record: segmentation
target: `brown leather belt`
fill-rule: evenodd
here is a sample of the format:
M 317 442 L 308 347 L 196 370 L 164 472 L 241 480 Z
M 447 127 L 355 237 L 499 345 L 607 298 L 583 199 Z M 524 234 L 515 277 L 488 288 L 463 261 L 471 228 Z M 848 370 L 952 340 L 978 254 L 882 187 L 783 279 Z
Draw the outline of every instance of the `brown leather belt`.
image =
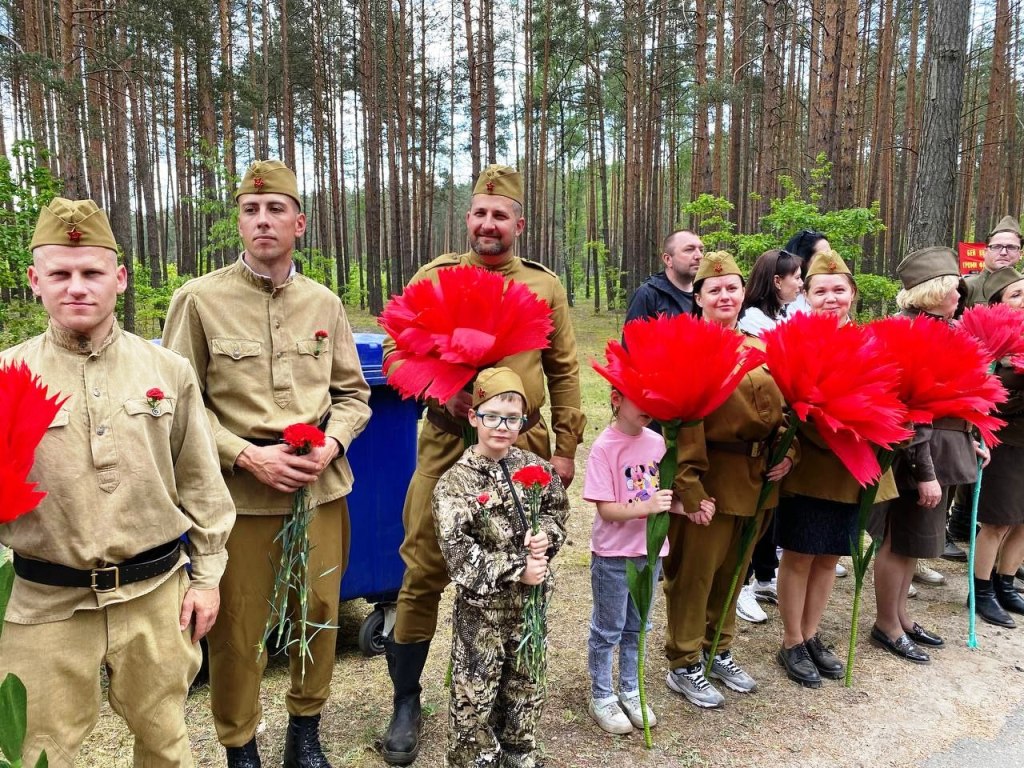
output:
M 464 422 L 457 421 L 447 412 L 428 407 L 426 411 L 426 419 L 437 428 L 447 433 L 461 438 L 463 436 Z M 528 414 L 526 423 L 520 431 L 520 433 L 525 432 L 540 422 L 540 411 Z
M 712 450 L 741 455 L 751 458 L 756 458 L 760 457 L 766 453 L 768 445 L 768 440 L 762 441 L 733 441 L 727 442 L 707 441 L 707 447 Z
M 156 577 L 169 571 L 178 563 L 181 540 L 175 539 L 118 564 L 102 565 L 92 569 L 78 569 L 54 563 L 21 557 L 15 551 L 13 559 L 15 571 L 18 576 L 32 582 L 53 586 L 91 589 L 97 593 L 111 592 L 124 585 Z
M 935 419 L 932 424 L 933 428 L 950 431 L 965 432 L 970 432 L 970 425 L 965 419 L 948 417 Z

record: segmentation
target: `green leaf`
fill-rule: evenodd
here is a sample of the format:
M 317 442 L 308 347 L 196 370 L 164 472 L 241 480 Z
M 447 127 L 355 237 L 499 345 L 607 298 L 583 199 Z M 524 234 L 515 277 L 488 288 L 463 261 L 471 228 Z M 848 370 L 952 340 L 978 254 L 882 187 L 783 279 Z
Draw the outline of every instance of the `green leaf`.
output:
M 650 576 L 651 571 L 645 566 L 639 570 L 632 561 L 628 560 L 626 564 L 626 577 L 628 589 L 641 620 L 639 625 L 646 626 L 652 602 L 653 586 Z
M 0 685 L 0 750 L 8 759 L 16 764 L 20 762 L 21 755 L 27 727 L 27 696 L 25 686 L 16 675 L 8 673 Z
M 35 768 L 48 768 L 48 759 L 44 750 L 40 755 L 35 765 Z
M 646 524 L 647 544 L 647 557 L 648 567 L 653 569 L 668 533 L 670 518 L 668 512 L 662 512 L 648 516 Z

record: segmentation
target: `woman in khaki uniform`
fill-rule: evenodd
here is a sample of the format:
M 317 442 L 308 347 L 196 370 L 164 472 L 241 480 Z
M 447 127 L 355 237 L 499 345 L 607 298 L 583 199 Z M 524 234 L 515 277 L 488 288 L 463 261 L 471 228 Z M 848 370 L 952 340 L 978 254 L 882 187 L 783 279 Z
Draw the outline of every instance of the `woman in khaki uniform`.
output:
M 978 509 L 978 521 L 981 525 L 977 536 L 974 569 L 976 603 L 975 611 L 986 622 L 1011 628 L 1017 626 L 1009 613 L 1024 614 L 1024 600 L 1014 587 L 1015 574 L 1024 557 L 1024 418 L 1024 375 L 1018 374 L 1007 359 L 997 363 L 995 372 L 1009 392 L 1009 400 L 999 406 L 997 415 L 1007 423 L 998 433 L 1001 443 L 991 450 L 991 462 L 983 474 Z M 982 300 L 990 304 L 1002 303 L 1019 311 L 1024 311 L 1024 277 L 1010 266 L 991 272 L 984 286 Z
M 839 556 L 848 554 L 858 531 L 858 504 L 861 487 L 839 459 L 826 445 L 813 423 L 801 422 L 798 427 L 801 444 L 801 463 L 784 481 L 775 524 L 775 543 L 784 550 L 778 573 L 779 610 L 783 623 L 783 641 L 777 657 L 790 679 L 807 687 L 821 687 L 821 678 L 840 679 L 844 673 L 844 665 L 819 637 L 818 629 L 834 584 Z M 849 269 L 838 254 L 828 251 L 815 255 L 807 270 L 806 295 L 812 312 L 838 315 L 842 324 L 850 322 L 850 312 L 857 295 L 857 288 Z M 887 471 L 880 484 L 877 499 L 883 501 L 897 496 L 891 473 Z
M 702 663 L 706 659 L 738 559 L 742 559 L 741 571 L 747 567 L 751 556 L 750 547 L 741 555 L 739 545 L 744 524 L 753 516 L 756 534 L 764 531 L 767 514 L 755 508 L 764 478 L 779 480 L 793 467 L 796 445 L 777 466 L 768 467 L 770 444 L 784 425 L 783 397 L 764 366 L 749 372 L 728 399 L 697 426 L 680 429 L 678 440 L 678 468 L 674 483 L 675 497 L 669 531 L 670 552 L 664 563 L 667 614 L 666 653 L 671 667 L 666 684 L 699 707 L 718 707 L 725 699 L 705 678 Z M 738 266 L 727 252 L 705 254 L 695 280 L 695 300 L 705 320 L 735 330 L 743 299 L 743 280 Z M 726 610 L 718 654 L 711 664 L 710 675 L 738 692 L 752 692 L 757 683 L 732 659 L 730 650 L 735 631 L 735 595 Z M 744 336 L 745 345 L 761 347 L 761 341 Z M 774 492 L 764 507 L 769 509 L 777 503 Z
M 910 442 L 896 452 L 893 468 L 899 496 L 888 505 L 874 508 L 869 526 L 872 537 L 881 541 L 874 567 L 877 616 L 871 635 L 873 642 L 896 656 L 918 664 L 930 663 L 930 655 L 921 646 L 934 649 L 944 646 L 942 638 L 928 631 L 910 617 L 907 608 L 908 591 L 919 558 L 937 558 L 943 553 L 945 514 L 950 486 L 976 482 L 978 445 L 971 436 L 968 423 L 961 419 L 937 419 L 931 424 L 916 424 Z M 904 287 L 896 297 L 903 316 L 929 318 L 948 324 L 962 305 L 966 290 L 960 277 L 958 257 L 950 248 L 935 246 L 912 251 L 896 268 Z

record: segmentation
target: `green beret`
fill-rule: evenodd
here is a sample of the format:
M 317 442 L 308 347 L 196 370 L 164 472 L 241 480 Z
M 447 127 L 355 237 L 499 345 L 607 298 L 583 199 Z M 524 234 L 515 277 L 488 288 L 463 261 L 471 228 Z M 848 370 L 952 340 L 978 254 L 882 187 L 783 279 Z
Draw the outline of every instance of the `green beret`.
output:
M 987 279 L 982 283 L 981 298 L 981 302 L 988 303 L 998 293 L 1007 287 L 1019 281 L 1024 280 L 1024 275 L 1022 275 L 1012 267 L 1007 266 L 996 270 L 987 275 Z
M 505 367 L 487 368 L 479 373 L 473 388 L 472 399 L 472 408 L 476 408 L 481 404 L 494 397 L 504 393 L 514 392 L 522 396 L 525 407 L 528 407 L 528 400 L 525 393 L 525 388 L 519 375 L 509 368 Z
M 931 279 L 948 275 L 961 278 L 958 256 L 951 248 L 940 246 L 931 246 L 914 250 L 904 258 L 896 268 L 896 273 L 905 288 L 910 289 Z
M 703 255 L 695 278 L 695 282 L 711 277 L 718 277 L 728 275 L 739 275 L 742 279 L 742 273 L 731 254 L 726 251 L 713 251 Z
M 1002 218 L 988 236 L 989 242 L 994 235 L 1003 232 L 1014 233 L 1020 240 L 1021 236 L 1020 226 L 1018 222 L 1014 217 L 1007 215 Z
M 825 275 L 832 274 L 839 274 L 852 275 L 851 271 L 839 254 L 832 250 L 828 250 L 814 254 L 811 259 L 807 271 L 806 278 L 821 274 Z
M 296 176 L 288 167 L 278 160 L 259 160 L 252 163 L 247 170 L 234 196 L 236 201 L 244 194 L 274 193 L 288 196 L 295 200 L 301 209 L 302 203 L 298 190 Z
M 102 247 L 117 252 L 117 246 L 106 214 L 91 200 L 73 200 L 57 197 L 41 210 L 30 245 L 30 250 L 46 245 L 55 245 L 83 247 L 87 246 Z
M 493 164 L 486 167 L 481 173 L 473 189 L 473 194 L 500 195 L 511 199 L 523 206 L 523 188 L 522 177 L 516 169 L 503 165 Z

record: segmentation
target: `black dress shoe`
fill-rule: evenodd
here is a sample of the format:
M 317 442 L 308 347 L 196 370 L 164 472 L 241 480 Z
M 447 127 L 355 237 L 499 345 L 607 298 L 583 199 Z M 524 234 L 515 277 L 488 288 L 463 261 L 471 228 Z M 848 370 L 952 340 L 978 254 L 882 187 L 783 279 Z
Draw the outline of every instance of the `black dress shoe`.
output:
M 808 688 L 820 688 L 822 684 L 818 670 L 814 662 L 811 658 L 804 643 L 800 643 L 788 649 L 784 647 L 778 651 L 777 658 L 780 664 L 785 668 L 788 678 Z
M 891 639 L 875 625 L 871 632 L 871 639 L 878 645 L 896 656 L 918 664 L 930 664 L 930 656 L 918 646 L 904 633 L 894 640 Z
M 916 643 L 936 648 L 944 647 L 944 640 L 939 636 L 923 628 L 922 626 L 915 622 L 911 628 L 905 631 L 907 636 Z
M 944 550 L 941 556 L 944 560 L 961 562 L 967 560 L 968 556 L 966 552 L 955 544 L 948 532 L 947 532 L 945 540 Z
M 817 633 L 805 643 L 808 653 L 815 666 L 822 677 L 833 679 L 839 679 L 843 677 L 845 671 L 844 666 L 837 656 L 833 653 L 831 648 L 825 645 Z

